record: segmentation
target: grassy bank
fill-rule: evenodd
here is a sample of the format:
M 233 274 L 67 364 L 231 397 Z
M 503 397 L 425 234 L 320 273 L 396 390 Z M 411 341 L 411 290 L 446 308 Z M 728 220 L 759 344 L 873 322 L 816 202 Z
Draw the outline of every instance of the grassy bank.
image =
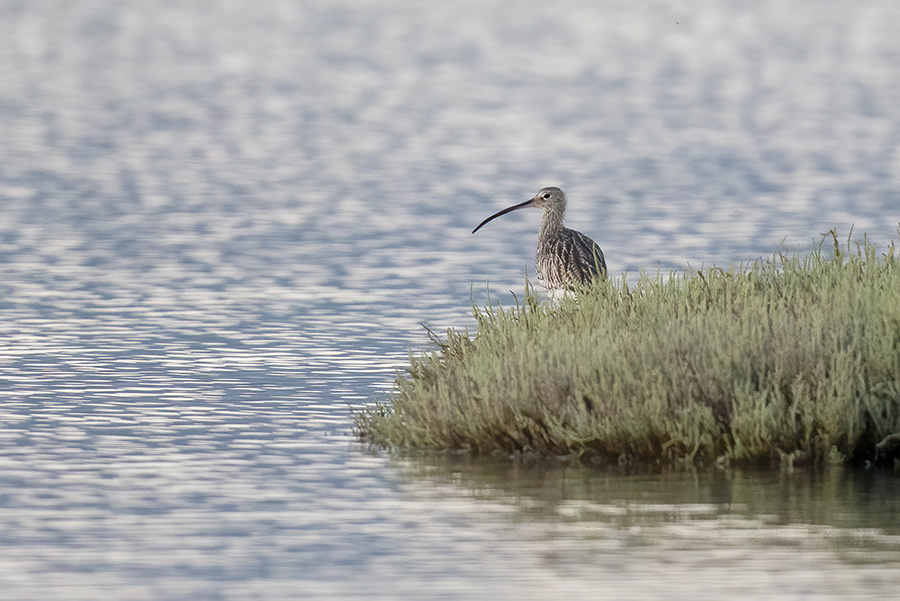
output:
M 663 277 L 643 277 L 631 288 L 621 279 L 599 283 L 555 307 L 539 303 L 532 293 L 517 308 L 476 310 L 477 335 L 452 330 L 437 340 L 434 353 L 412 358 L 408 373 L 398 379 L 394 396 L 386 403 L 372 406 L 357 416 L 357 429 L 364 439 L 386 447 L 457 449 L 486 452 L 574 455 L 590 461 L 725 461 L 751 463 L 778 461 L 863 461 L 877 456 L 876 443 L 900 431 L 900 260 L 893 246 L 883 253 L 865 243 L 840 245 L 833 232 L 820 250 L 804 257 L 780 255 L 726 271 L 714 268 Z

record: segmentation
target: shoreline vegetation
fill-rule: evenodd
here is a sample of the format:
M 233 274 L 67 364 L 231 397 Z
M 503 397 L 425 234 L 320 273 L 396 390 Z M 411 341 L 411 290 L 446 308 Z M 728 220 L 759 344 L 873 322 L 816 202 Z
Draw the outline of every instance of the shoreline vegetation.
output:
M 398 377 L 393 396 L 356 414 L 356 431 L 365 442 L 392 449 L 437 449 L 545 458 L 568 456 L 589 464 L 740 464 L 749 465 L 817 463 L 900 466 L 900 258 L 893 243 L 881 253 L 869 241 L 840 243 L 835 229 L 808 255 L 778 253 L 748 265 L 642 277 L 631 287 L 623 277 L 599 282 L 556 304 L 540 303 L 528 284 L 524 300 L 513 307 L 472 308 L 478 325 L 477 335 L 451 329 L 441 338 L 428 331 L 437 349 L 411 358 L 407 373 Z

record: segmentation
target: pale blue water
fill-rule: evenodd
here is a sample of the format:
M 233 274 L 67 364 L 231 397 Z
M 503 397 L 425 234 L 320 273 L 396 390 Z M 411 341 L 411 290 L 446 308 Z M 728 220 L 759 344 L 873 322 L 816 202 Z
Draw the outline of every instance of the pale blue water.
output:
M 733 3 L 527 2 L 228 1 L 214 2 L 0 0 L 0 568 L 0 588 L 10 600 L 260 599 L 719 598 L 831 599 L 892 597 L 900 584 L 899 480 L 890 474 L 821 473 L 620 475 L 575 468 L 548 470 L 429 457 L 401 458 L 364 449 L 353 438 L 351 408 L 385 397 L 409 350 L 427 348 L 424 329 L 473 328 L 469 298 L 485 303 L 485 281 L 506 304 L 531 273 L 538 212 L 512 214 L 471 235 L 481 219 L 547 185 L 561 185 L 570 197 L 569 223 L 601 243 L 613 274 L 750 261 L 781 245 L 804 249 L 831 227 L 866 233 L 880 245 L 897 239 L 900 205 L 900 6 L 891 0 Z

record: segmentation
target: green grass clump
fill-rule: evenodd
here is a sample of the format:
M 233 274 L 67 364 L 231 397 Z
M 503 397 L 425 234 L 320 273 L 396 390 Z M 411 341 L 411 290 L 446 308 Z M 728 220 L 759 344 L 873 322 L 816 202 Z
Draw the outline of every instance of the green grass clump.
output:
M 838 462 L 874 458 L 878 441 L 900 430 L 900 262 L 893 245 L 883 254 L 866 242 L 841 248 L 833 231 L 834 253 L 819 250 L 804 257 L 780 255 L 726 271 L 715 267 L 668 277 L 643 275 L 632 288 L 622 279 L 600 282 L 555 306 L 538 303 L 532 290 L 517 307 L 475 309 L 478 335 L 449 330 L 432 353 L 412 358 L 408 373 L 397 380 L 395 394 L 388 403 L 373 405 L 357 416 L 357 431 L 368 441 L 391 448 L 461 449 L 476 452 L 531 453 L 550 456 L 576 454 L 584 458 L 638 461 L 728 461 L 746 463 L 801 460 Z

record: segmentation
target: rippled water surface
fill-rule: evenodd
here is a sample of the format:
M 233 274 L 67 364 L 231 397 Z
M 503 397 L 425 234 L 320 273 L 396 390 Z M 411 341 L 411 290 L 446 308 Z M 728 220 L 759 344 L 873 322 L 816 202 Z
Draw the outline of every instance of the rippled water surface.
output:
M 424 456 L 400 457 L 364 449 L 352 437 L 352 409 L 386 396 L 409 351 L 428 346 L 422 326 L 474 328 L 469 302 L 486 303 L 485 282 L 507 304 L 531 267 L 538 212 L 512 214 L 471 235 L 482 218 L 553 183 L 569 192 L 569 222 L 601 243 L 614 274 L 747 262 L 785 245 L 806 250 L 829 228 L 866 233 L 881 247 L 897 237 L 900 201 L 900 8 L 893 0 L 805 2 L 601 2 L 223 1 L 219 2 L 0 0 L 0 553 L 0 584 L 6 598 L 22 600 L 169 599 L 684 599 L 758 596 L 777 599 L 891 598 L 900 586 L 900 481 L 893 475 L 831 470 L 793 473 L 637 474 Z

